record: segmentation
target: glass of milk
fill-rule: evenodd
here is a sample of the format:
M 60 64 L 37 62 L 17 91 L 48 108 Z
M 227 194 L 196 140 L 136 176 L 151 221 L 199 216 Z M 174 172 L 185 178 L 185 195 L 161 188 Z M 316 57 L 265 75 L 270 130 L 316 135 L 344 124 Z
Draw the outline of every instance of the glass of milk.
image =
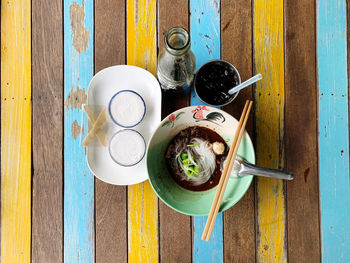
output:
M 132 129 L 124 129 L 115 133 L 110 140 L 109 145 L 109 152 L 112 159 L 118 164 L 122 166 L 127 166 L 125 167 L 133 166 L 139 163 L 143 158 L 145 154 L 146 148 L 146 144 L 144 139 L 142 135 L 138 132 Z
M 125 128 L 131 128 L 139 124 L 143 119 L 145 115 L 146 111 L 146 107 L 145 103 L 143 99 L 137 92 L 130 90 L 122 90 L 113 95 L 109 103 L 108 110 L 112 121 L 119 126 Z

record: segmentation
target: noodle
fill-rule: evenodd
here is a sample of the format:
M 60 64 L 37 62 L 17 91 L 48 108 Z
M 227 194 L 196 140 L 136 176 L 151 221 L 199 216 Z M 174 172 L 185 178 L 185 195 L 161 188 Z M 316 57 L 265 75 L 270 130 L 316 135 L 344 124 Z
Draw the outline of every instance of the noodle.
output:
M 189 179 L 185 173 L 183 174 L 182 179 L 183 180 L 191 181 L 193 185 L 199 185 L 204 183 L 208 181 L 215 170 L 216 166 L 216 157 L 212 150 L 212 145 L 207 141 L 197 138 L 192 138 L 191 142 L 193 146 L 186 146 L 186 150 L 189 156 L 195 156 L 197 163 L 193 164 L 198 165 L 199 169 L 199 174 Z M 179 162 L 182 169 L 185 171 L 180 161 Z
M 220 180 L 221 172 L 221 164 L 227 155 L 228 146 L 222 137 L 214 131 L 205 127 L 193 126 L 182 130 L 177 134 L 169 144 L 164 156 L 165 157 L 168 170 L 175 181 L 181 186 L 189 190 L 198 191 L 202 191 L 210 189 L 216 186 Z M 216 144 L 216 148 L 212 147 Z

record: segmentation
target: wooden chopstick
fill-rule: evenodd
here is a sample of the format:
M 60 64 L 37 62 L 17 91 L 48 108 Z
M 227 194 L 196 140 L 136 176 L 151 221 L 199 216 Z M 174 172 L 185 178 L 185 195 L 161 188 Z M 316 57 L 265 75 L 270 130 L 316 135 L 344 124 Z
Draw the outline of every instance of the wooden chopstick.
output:
M 245 131 L 245 127 L 247 122 L 252 105 L 252 101 L 250 101 L 249 106 L 242 125 L 239 135 L 238 140 L 236 145 L 232 156 L 230 160 L 229 166 L 224 178 L 224 184 L 222 189 L 217 203 L 216 202 L 216 206 L 213 218 L 210 224 L 206 239 L 204 240 L 209 241 L 213 228 L 215 224 L 216 218 L 220 207 L 229 178 L 233 168 L 236 157 L 240 144 L 240 143 Z
M 245 130 L 245 128 L 253 102 L 251 101 L 247 101 L 241 116 L 239 124 L 235 134 L 235 137 L 231 146 L 227 159 L 217 191 L 211 208 L 205 228 L 202 236 L 202 240 L 209 241 L 217 216 L 224 194 L 227 184 L 230 175 L 232 170 L 237 153 L 239 146 Z
M 203 232 L 201 239 L 205 241 L 210 224 L 208 222 L 211 222 L 214 214 L 215 208 L 216 206 L 214 205 L 217 201 L 219 197 L 222 186 L 224 182 L 224 178 L 225 177 L 221 176 L 217 189 L 208 217 L 207 222 L 204 229 Z M 229 160 L 232 156 L 234 148 L 235 143 L 236 144 L 239 134 L 244 118 L 245 115 L 248 108 L 248 103 L 249 105 L 248 99 L 246 102 L 239 121 L 233 140 L 226 160 Z M 223 176 L 225 174 L 228 168 L 228 163 L 227 161 L 222 173 Z

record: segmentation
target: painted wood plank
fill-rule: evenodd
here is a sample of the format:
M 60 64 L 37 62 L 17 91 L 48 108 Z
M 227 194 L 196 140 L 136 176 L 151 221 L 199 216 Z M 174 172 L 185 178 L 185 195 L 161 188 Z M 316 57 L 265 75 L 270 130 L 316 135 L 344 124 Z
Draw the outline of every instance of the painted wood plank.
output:
M 255 93 L 255 129 L 257 163 L 262 166 L 273 168 L 282 168 L 284 164 L 284 102 L 285 98 L 284 93 L 284 54 L 283 1 L 276 1 L 254 0 L 254 20 L 253 27 L 255 72 L 262 74 L 263 79 L 257 83 Z M 267 178 L 258 178 L 256 186 L 257 224 L 257 262 L 287 262 L 286 237 L 286 226 L 285 222 L 286 218 L 284 188 L 282 180 L 271 179 Z
M 2 1 L 1 6 L 1 258 L 0 262 L 30 262 L 31 230 L 31 53 L 31 0 L 19 0 L 17 1 Z
M 127 194 L 125 186 L 116 186 L 105 183 L 96 178 L 95 181 L 95 194 L 96 242 L 96 262 L 106 263 L 119 262 L 127 262 L 127 221 L 126 216 Z M 95 54 L 95 73 L 107 67 L 119 64 L 125 64 L 125 23 L 126 18 L 125 13 L 125 0 L 95 0 L 95 46 L 94 50 Z
M 85 150 L 82 144 L 82 139 L 86 136 L 87 130 L 87 119 L 81 108 L 82 104 L 86 103 L 88 84 L 93 74 L 93 0 L 80 1 L 64 0 L 64 101 L 64 151 L 64 262 L 94 262 L 94 178 L 87 165 L 85 155 Z
M 159 254 L 160 262 L 191 262 L 192 254 L 192 244 L 191 217 L 184 215 L 173 210 L 160 201 L 159 204 L 159 245 L 160 249 Z M 187 0 L 178 0 L 174 1 L 160 0 L 158 2 L 158 50 L 161 51 L 164 47 L 164 37 L 167 30 L 174 26 L 181 26 L 188 29 L 188 16 L 189 12 Z M 163 92 L 162 97 L 162 119 L 175 110 L 189 105 L 189 95 L 179 94 L 175 94 L 172 92 Z
M 252 2 L 245 0 L 226 0 L 221 3 L 221 42 L 222 58 L 232 63 L 238 70 L 243 81 L 251 77 L 253 73 L 252 56 Z M 224 225 L 224 262 L 255 262 L 255 225 L 254 192 L 254 181 L 251 186 L 242 199 L 230 209 L 223 213 Z M 237 119 L 239 119 L 246 100 L 253 98 L 252 88 L 250 87 L 241 91 L 239 95 L 234 102 L 222 108 Z M 253 118 L 249 118 L 246 128 L 253 140 Z
M 192 49 L 196 57 L 196 65 L 197 69 L 203 64 L 212 59 L 220 59 L 221 54 L 220 47 L 220 1 L 218 0 L 209 1 L 199 0 L 190 0 L 190 29 L 191 33 Z M 209 242 L 203 241 L 200 239 L 207 219 L 207 217 L 193 217 L 193 262 L 223 262 L 223 220 L 222 213 L 219 213 Z M 191 92 L 191 105 L 203 105 L 193 90 Z
M 285 133 L 286 145 L 285 149 L 286 169 L 295 173 L 295 179 L 287 183 L 287 194 L 289 198 L 287 202 L 288 242 L 288 262 L 320 262 L 319 210 L 318 156 L 317 145 L 317 98 L 316 75 L 316 12 L 315 2 L 307 0 L 293 1 L 285 0 L 285 54 Z
M 320 181 L 320 200 L 321 220 L 322 262 L 350 262 L 350 226 L 348 223 L 350 215 L 350 193 L 349 170 L 349 133 L 348 110 L 348 86 L 347 63 L 347 40 L 346 1 L 342 0 L 317 0 L 317 47 L 319 111 L 319 159 Z
M 158 205 L 157 198 L 148 181 L 128 187 L 128 262 L 158 262 Z M 156 74 L 157 40 L 156 39 L 156 0 L 129 0 L 127 4 L 127 63 L 136 66 L 142 67 L 154 74 Z
M 63 245 L 62 241 L 63 235 L 63 158 L 62 153 L 63 123 L 62 119 L 63 109 L 63 48 L 62 43 L 63 39 L 62 32 L 63 28 L 62 1 L 49 1 L 32 1 L 32 85 L 33 93 L 32 97 L 33 107 L 33 155 L 32 220 L 32 262 L 63 262 Z

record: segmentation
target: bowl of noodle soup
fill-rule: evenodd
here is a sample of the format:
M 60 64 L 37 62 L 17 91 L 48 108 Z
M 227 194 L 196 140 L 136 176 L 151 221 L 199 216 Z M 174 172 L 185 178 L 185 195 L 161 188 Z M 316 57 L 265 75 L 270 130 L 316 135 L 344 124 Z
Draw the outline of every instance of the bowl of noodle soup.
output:
M 194 216 L 201 216 L 208 215 L 213 201 L 224 163 L 236 129 L 239 122 L 231 115 L 219 109 L 207 106 L 191 106 L 177 110 L 163 119 L 152 136 L 147 148 L 146 161 L 150 184 L 157 195 L 166 205 L 183 214 Z M 229 179 L 220 209 L 220 212 L 227 210 L 239 201 L 247 191 L 254 177 L 249 175 L 242 177 Z M 252 142 L 247 132 L 245 132 L 238 151 L 238 155 L 250 163 L 255 164 L 255 154 Z

